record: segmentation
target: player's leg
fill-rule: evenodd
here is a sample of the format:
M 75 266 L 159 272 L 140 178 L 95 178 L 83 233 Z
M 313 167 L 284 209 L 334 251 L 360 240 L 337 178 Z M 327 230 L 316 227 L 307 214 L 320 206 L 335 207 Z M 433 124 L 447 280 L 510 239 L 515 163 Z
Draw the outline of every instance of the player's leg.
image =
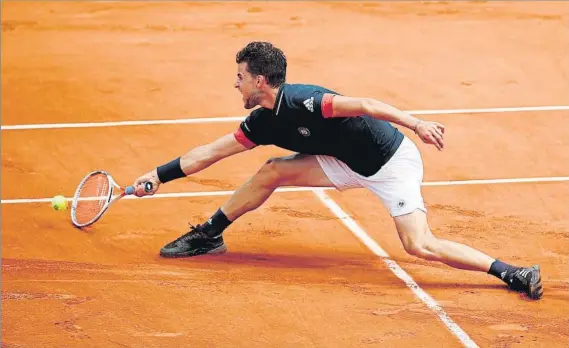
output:
M 399 236 L 406 251 L 410 254 L 426 260 L 442 262 L 452 267 L 460 269 L 483 272 L 493 275 L 505 282 L 513 290 L 520 291 L 535 299 L 539 299 L 543 294 L 540 272 L 538 266 L 527 268 L 512 266 L 495 259 L 478 250 L 466 245 L 434 236 L 428 224 L 426 212 L 416 208 L 413 212 L 403 215 L 393 217 Z
M 488 273 L 504 281 L 511 289 L 524 292 L 529 296 L 536 299 L 541 297 L 543 293 L 539 267 L 525 268 L 509 265 L 467 245 L 436 237 L 432 232 L 428 223 L 426 210 L 421 191 L 421 185 L 423 173 L 422 161 L 417 148 L 410 140 L 406 139 L 397 152 L 384 168 L 374 177 L 366 181 L 367 186 L 381 198 L 394 220 L 399 236 L 406 251 L 410 254 L 427 260 L 440 262 L 455 268 Z
M 221 210 L 230 221 L 234 221 L 245 213 L 256 209 L 263 204 L 278 187 L 292 186 L 307 187 L 333 187 L 332 183 L 325 174 L 315 156 L 302 154 L 296 154 L 289 156 L 270 159 L 263 165 L 257 173 L 253 176 L 233 194 L 226 204 L 221 207 Z
M 163 247 L 160 251 L 160 255 L 166 257 L 181 257 L 194 256 L 202 254 L 222 253 L 227 250 L 223 240 L 222 233 L 230 224 L 244 214 L 257 208 L 265 202 L 278 187 L 287 186 L 326 187 L 332 187 L 333 185 L 324 172 L 314 155 L 295 154 L 289 156 L 271 159 L 264 164 L 246 183 L 242 185 L 220 209 L 209 219 L 205 223 L 192 228 L 189 232 Z
M 487 272 L 492 264 L 495 260 L 489 256 L 468 246 L 448 240 L 440 239 L 434 236 L 427 222 L 427 216 L 424 211 L 417 209 L 408 214 L 393 217 L 396 228 L 405 250 L 410 254 L 428 260 L 442 262 L 452 267 L 467 270 Z

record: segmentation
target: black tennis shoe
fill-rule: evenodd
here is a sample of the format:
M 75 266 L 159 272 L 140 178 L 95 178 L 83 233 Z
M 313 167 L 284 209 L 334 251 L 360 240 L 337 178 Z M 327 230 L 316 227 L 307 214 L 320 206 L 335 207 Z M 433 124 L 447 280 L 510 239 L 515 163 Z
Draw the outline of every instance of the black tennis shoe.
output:
M 515 291 L 523 293 L 530 298 L 535 300 L 540 299 L 543 295 L 543 286 L 542 288 L 540 269 L 538 265 L 533 266 L 528 268 L 520 268 L 515 271 L 510 273 L 506 275 L 506 279 L 509 289 Z
M 190 224 L 190 231 L 173 241 L 164 246 L 160 251 L 160 256 L 169 258 L 188 257 L 206 254 L 220 254 L 226 252 L 227 248 L 221 234 L 211 230 L 210 224 L 194 226 Z

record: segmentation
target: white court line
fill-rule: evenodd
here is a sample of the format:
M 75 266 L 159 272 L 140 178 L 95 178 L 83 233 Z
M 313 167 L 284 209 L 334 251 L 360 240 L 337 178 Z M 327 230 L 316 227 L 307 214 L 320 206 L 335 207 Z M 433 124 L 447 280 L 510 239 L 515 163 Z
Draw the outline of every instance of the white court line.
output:
M 238 116 L 236 117 L 189 118 L 181 119 L 157 120 L 123 121 L 109 122 L 64 123 L 44 124 L 5 125 L 1 125 L 1 130 L 21 130 L 44 129 L 79 128 L 109 127 L 124 126 L 156 125 L 169 124 L 194 124 L 224 122 L 236 122 L 244 120 L 246 116 Z M 515 107 L 459 109 L 423 110 L 411 110 L 406 112 L 417 115 L 457 114 L 472 113 L 493 113 L 516 112 L 539 111 L 552 111 L 569 110 L 569 106 L 535 106 L 531 107 Z
M 203 192 L 191 192 L 169 193 L 157 194 L 150 196 L 146 196 L 139 199 L 168 198 L 191 197 L 199 197 L 222 196 L 226 196 L 231 195 L 236 191 L 205 191 Z M 33 198 L 31 199 L 9 199 L 0 201 L 3 204 L 12 204 L 35 203 L 42 203 L 51 202 L 51 198 Z M 276 190 L 276 192 L 292 192 L 311 191 L 311 188 L 297 187 L 293 187 L 289 188 L 281 188 Z M 126 196 L 121 199 L 138 199 L 140 198 L 133 196 Z M 71 201 L 73 197 L 68 197 L 70 198 L 66 198 L 67 201 Z
M 533 183 L 556 182 L 562 182 L 569 181 L 569 175 L 562 177 L 545 177 L 523 178 L 497 179 L 472 180 L 452 181 L 446 181 L 424 182 L 421 186 L 441 186 L 464 185 L 506 184 L 513 183 Z M 232 195 L 235 191 L 204 191 L 202 192 L 189 192 L 169 193 L 157 194 L 140 198 L 142 199 L 165 198 L 194 197 L 225 196 Z M 1 200 L 1 204 L 44 203 L 51 202 L 51 198 L 30 198 L 28 199 L 7 199 Z M 289 187 L 276 189 L 276 192 L 296 192 L 311 191 L 315 188 L 307 187 Z M 137 197 L 131 196 L 127 196 L 122 199 L 140 199 Z M 319 188 L 325 190 L 335 189 L 333 188 Z M 71 201 L 73 198 L 67 198 L 67 201 Z
M 444 324 L 460 341 L 466 347 L 478 347 L 476 343 L 471 339 L 465 331 L 453 321 L 440 305 L 415 282 L 408 273 L 403 270 L 396 262 L 390 259 L 388 254 L 351 218 L 321 189 L 314 189 L 313 191 L 320 200 L 347 226 L 349 230 L 365 244 L 372 252 L 383 259 L 389 269 L 410 288 L 417 297 L 435 313 Z
M 106 283 L 130 283 L 165 282 L 185 282 L 183 281 L 191 282 L 195 280 L 189 279 L 175 279 L 175 280 L 167 278 L 161 279 L 150 279 L 146 278 L 144 279 L 3 279 L 3 281 L 8 282 L 19 282 L 28 283 L 32 282 L 63 283 L 99 283 L 97 282 Z

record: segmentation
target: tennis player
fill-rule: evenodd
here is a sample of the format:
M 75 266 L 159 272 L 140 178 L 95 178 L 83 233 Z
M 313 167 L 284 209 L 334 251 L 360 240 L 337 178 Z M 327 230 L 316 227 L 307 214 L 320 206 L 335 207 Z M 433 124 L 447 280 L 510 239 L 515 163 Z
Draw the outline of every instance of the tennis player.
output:
M 188 257 L 197 255 L 222 253 L 227 250 L 222 233 L 242 215 L 261 206 L 278 187 L 289 186 L 312 187 L 332 187 L 341 191 L 356 188 L 366 188 L 379 198 L 392 216 L 403 247 L 410 254 L 426 260 L 440 262 L 455 268 L 489 273 L 507 284 L 509 289 L 523 293 L 533 299 L 541 299 L 543 292 L 539 266 L 521 267 L 510 265 L 463 244 L 438 238 L 432 233 L 427 220 L 427 211 L 422 197 L 423 163 L 420 153 L 414 142 L 399 131 L 393 124 L 411 129 L 421 141 L 443 151 L 445 127 L 439 123 L 420 119 L 375 99 L 345 96 L 320 86 L 286 83 L 287 60 L 282 51 L 268 42 L 251 42 L 236 54 L 237 75 L 234 87 L 240 91 L 245 109 L 255 108 L 234 133 L 227 134 L 210 143 L 202 145 L 138 178 L 134 183 L 137 197 L 155 193 L 161 184 L 196 173 L 227 157 L 264 145 L 273 145 L 292 151 L 293 155 L 270 159 L 246 182 L 229 199 L 212 217 L 202 224 L 190 227 L 190 231 L 164 246 L 160 251 L 162 257 Z M 153 192 L 145 192 L 143 185 L 147 180 L 154 184 Z

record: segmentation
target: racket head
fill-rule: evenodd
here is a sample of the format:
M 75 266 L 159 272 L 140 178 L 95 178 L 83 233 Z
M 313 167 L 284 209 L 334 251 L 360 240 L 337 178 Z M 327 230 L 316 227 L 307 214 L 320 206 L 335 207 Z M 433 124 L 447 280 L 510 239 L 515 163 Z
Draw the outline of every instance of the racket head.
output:
M 104 171 L 98 170 L 86 175 L 82 180 L 78 186 L 73 197 L 71 208 L 71 219 L 73 224 L 79 228 L 85 227 L 93 224 L 100 219 L 109 206 L 112 201 L 114 193 L 118 190 L 122 190 L 120 186 L 115 182 L 110 174 Z

